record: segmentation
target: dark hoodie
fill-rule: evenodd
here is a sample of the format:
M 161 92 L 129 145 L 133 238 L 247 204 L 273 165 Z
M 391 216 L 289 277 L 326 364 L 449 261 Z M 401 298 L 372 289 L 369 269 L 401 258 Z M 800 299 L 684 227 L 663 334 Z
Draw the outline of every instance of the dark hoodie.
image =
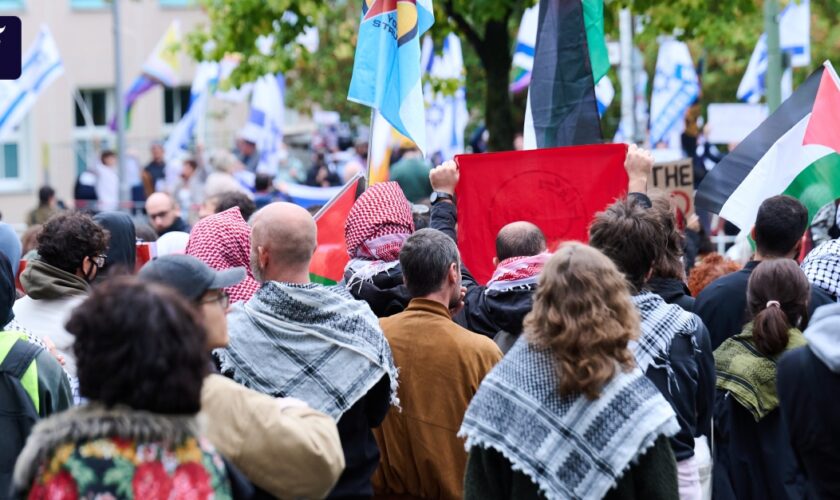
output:
M 122 268 L 130 273 L 134 273 L 136 258 L 136 243 L 135 226 L 130 216 L 124 213 L 116 212 L 105 212 L 95 215 L 94 220 L 110 233 L 109 245 L 105 265 L 97 274 L 97 281 L 105 278 L 114 269 Z
M 690 294 L 689 290 L 685 283 L 678 279 L 653 277 L 646 283 L 646 287 L 659 296 L 668 304 L 675 304 L 679 306 L 684 310 L 692 313 L 695 300 Z

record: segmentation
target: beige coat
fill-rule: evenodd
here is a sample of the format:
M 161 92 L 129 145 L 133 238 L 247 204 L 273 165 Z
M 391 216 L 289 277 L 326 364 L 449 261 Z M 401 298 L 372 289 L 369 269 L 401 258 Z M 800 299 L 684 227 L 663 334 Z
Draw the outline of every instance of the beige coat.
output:
M 323 498 L 330 492 L 346 466 L 336 423 L 326 415 L 304 406 L 291 406 L 283 399 L 276 399 L 249 389 L 219 375 L 209 375 L 204 382 L 202 392 L 202 413 L 207 416 L 205 434 L 221 453 L 236 466 L 255 484 L 278 498 Z
M 454 323 L 447 308 L 438 302 L 414 298 L 404 312 L 381 320 L 381 326 L 390 345 L 399 374 L 399 395 L 402 411 L 391 410 L 382 425 L 373 431 L 381 452 L 380 466 L 373 477 L 375 491 L 379 496 L 402 495 L 424 498 L 461 498 L 467 458 L 463 440 L 457 437 L 466 409 L 484 377 L 503 356 L 493 340 L 471 332 Z

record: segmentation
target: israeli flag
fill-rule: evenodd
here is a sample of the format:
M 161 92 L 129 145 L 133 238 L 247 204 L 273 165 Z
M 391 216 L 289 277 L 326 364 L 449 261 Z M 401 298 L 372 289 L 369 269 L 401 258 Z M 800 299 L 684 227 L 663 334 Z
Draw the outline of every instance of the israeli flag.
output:
M 522 17 L 517 38 L 515 50 L 513 56 L 513 80 L 510 86 L 510 91 L 516 93 L 526 89 L 529 85 L 533 67 L 539 19 L 539 6 L 536 5 L 525 10 Z
M 442 54 L 435 54 L 433 43 L 430 36 L 424 38 L 421 61 L 425 74 L 437 79 L 459 81 L 460 85 L 453 95 L 432 92 L 431 84 L 427 83 L 424 93 L 426 104 L 426 129 L 427 151 L 430 156 L 439 153 L 443 159 L 449 159 L 464 152 L 464 133 L 469 117 L 464 86 L 465 76 L 461 43 L 457 35 L 450 33 L 444 40 Z
M 46 25 L 42 25 L 36 40 L 23 59 L 21 76 L 17 80 L 9 81 L 0 81 L 0 141 L 8 140 L 10 136 L 25 117 L 38 98 L 41 92 L 64 72 L 64 67 L 54 39 Z
M 615 89 L 608 75 L 604 75 L 595 86 L 595 93 L 599 116 L 603 116 L 605 112 L 615 97 Z
M 791 2 L 780 14 L 780 49 L 790 56 L 791 67 L 804 67 L 809 65 L 811 61 L 810 52 L 810 9 L 809 0 L 803 0 L 798 4 Z M 737 99 L 751 103 L 758 103 L 766 91 L 766 79 L 768 60 L 768 52 L 766 34 L 762 34 L 759 39 L 753 52 L 744 75 L 737 91 Z M 786 68 L 783 78 L 783 99 L 787 98 L 792 92 L 792 73 L 790 68 Z
M 285 118 L 285 108 L 284 104 L 285 92 L 285 80 L 282 74 L 275 75 L 265 75 L 254 83 L 251 99 L 251 107 L 248 121 L 245 126 L 240 132 L 241 137 L 255 144 L 260 155 L 260 160 L 256 172 L 277 175 L 279 163 L 279 154 L 283 137 L 283 126 Z
M 188 149 L 194 137 L 197 126 L 205 115 L 210 96 L 218 83 L 220 71 L 219 64 L 214 62 L 203 62 L 198 65 L 191 89 L 191 95 L 189 108 L 169 135 L 164 147 L 166 158 L 170 161 L 176 158 Z
M 689 50 L 686 44 L 673 39 L 666 39 L 661 42 L 658 56 L 651 100 L 650 139 L 652 149 L 662 142 L 674 150 L 681 147 L 678 135 L 683 131 L 685 111 L 692 105 L 699 95 L 700 85 Z

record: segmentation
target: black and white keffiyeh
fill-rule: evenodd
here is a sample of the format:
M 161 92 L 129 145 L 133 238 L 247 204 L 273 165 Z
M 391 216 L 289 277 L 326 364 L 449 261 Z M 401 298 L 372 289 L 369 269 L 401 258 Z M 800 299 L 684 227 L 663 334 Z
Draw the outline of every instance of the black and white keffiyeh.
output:
M 643 373 L 653 364 L 659 361 L 670 359 L 669 353 L 671 344 L 675 336 L 680 334 L 691 335 L 695 332 L 699 325 L 697 316 L 676 305 L 666 303 L 660 296 L 648 291 L 643 291 L 631 298 L 641 317 L 641 333 L 639 339 L 630 343 L 631 349 L 634 353 L 637 365 Z
M 836 300 L 840 294 L 840 240 L 835 239 L 827 242 L 819 246 L 810 252 L 801 264 L 801 268 L 805 274 L 809 282 L 828 293 Z
M 603 389 L 599 398 L 592 401 L 581 395 L 560 396 L 558 389 L 559 382 L 550 352 L 533 346 L 521 337 L 499 364 L 485 377 L 470 404 L 458 435 L 465 438 L 468 451 L 474 446 L 497 450 L 511 462 L 513 470 L 525 473 L 548 499 L 601 499 L 617 482 L 630 464 L 643 454 L 661 436 L 673 436 L 679 429 L 674 411 L 656 388 L 637 367 L 626 373 L 619 370 Z
M 316 284 L 298 285 L 269 281 L 247 303 L 236 303 L 228 317 L 230 340 L 229 347 L 215 351 L 220 358 L 222 373 L 233 375 L 234 380 L 250 388 L 269 395 L 295 397 L 337 420 L 360 399 L 386 374 L 390 378 L 392 404 L 397 405 L 397 373 L 390 348 L 375 316 L 366 303 L 354 300 L 342 287 L 327 287 Z

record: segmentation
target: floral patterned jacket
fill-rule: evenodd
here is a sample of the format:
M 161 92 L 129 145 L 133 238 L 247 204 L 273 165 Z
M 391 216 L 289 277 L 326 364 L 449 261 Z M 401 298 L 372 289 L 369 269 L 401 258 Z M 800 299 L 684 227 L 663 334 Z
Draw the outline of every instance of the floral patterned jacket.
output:
M 231 499 L 231 490 L 224 462 L 208 442 L 198 434 L 194 416 L 169 416 L 128 409 L 107 409 L 96 405 L 72 409 L 37 423 L 16 465 L 14 480 L 16 495 L 32 499 L 117 499 Z

